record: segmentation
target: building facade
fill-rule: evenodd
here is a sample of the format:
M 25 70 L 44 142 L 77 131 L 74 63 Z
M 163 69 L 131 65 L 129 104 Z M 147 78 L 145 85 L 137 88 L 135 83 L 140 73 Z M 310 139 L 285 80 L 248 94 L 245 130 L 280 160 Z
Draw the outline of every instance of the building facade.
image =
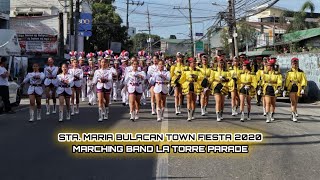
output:
M 9 22 L 10 6 L 10 0 L 0 0 L 0 29 L 9 29 Z

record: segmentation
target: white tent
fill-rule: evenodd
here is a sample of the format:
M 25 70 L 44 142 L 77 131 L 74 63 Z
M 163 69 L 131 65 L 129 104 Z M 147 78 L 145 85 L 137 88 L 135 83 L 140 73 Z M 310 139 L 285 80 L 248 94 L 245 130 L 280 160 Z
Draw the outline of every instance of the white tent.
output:
M 0 56 L 20 56 L 21 54 L 21 49 L 19 44 L 17 35 L 15 31 L 14 30 L 6 29 L 0 29 Z

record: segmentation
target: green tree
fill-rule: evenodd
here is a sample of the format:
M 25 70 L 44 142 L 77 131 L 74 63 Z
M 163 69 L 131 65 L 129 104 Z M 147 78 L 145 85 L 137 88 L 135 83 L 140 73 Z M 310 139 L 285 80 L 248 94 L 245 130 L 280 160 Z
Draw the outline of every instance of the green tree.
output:
M 257 34 L 256 29 L 247 24 L 245 21 L 238 21 L 236 27 L 237 25 L 237 33 L 238 35 L 237 40 L 239 52 L 242 52 L 246 50 L 246 45 L 253 46 L 256 44 Z M 228 41 L 229 37 L 228 32 L 228 28 L 223 28 L 225 29 L 222 29 L 221 37 L 221 42 L 225 51 L 225 53 L 229 54 L 229 45 Z
M 115 0 L 89 0 L 89 3 L 91 3 L 93 18 L 92 37 L 89 38 L 90 46 L 90 51 L 105 50 L 110 48 L 110 43 L 114 41 L 115 42 L 120 42 L 123 44 L 127 42 L 127 35 L 125 26 L 121 26 L 122 20 L 120 16 L 115 12 L 115 7 L 111 5 Z
M 310 1 L 306 1 L 302 6 L 299 12 L 293 12 L 289 11 L 284 13 L 283 16 L 284 17 L 293 17 L 293 19 L 290 23 L 287 29 L 287 31 L 288 33 L 296 31 L 301 30 L 318 27 L 317 23 L 312 22 L 308 22 L 306 21 L 307 15 L 306 11 L 309 10 L 312 16 L 312 13 L 313 15 L 315 9 L 315 5 Z
M 132 44 L 132 48 L 129 50 L 134 53 L 135 53 L 140 50 L 146 50 L 148 49 L 148 45 L 147 40 L 149 38 L 149 34 L 145 33 L 139 33 L 137 34 L 131 38 Z M 156 35 L 151 35 L 151 38 L 155 41 L 151 44 L 153 45 L 152 48 L 160 48 L 160 36 Z

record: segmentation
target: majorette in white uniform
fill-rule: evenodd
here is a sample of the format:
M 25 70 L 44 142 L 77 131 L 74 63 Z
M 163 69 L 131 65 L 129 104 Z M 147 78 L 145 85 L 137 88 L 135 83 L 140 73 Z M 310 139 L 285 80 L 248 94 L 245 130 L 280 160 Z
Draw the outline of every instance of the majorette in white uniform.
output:
M 146 77 L 146 76 L 145 72 L 138 70 L 137 71 L 129 70 L 126 74 L 124 82 L 124 84 L 126 84 L 128 91 L 129 95 L 130 94 L 142 95 L 143 91 L 143 87 L 142 84 Z M 131 118 L 129 119 L 139 119 L 137 110 L 134 112 L 130 112 L 131 114 Z M 139 76 L 140 74 L 142 77 L 141 79 Z
M 97 93 L 103 93 L 110 94 L 112 87 L 112 72 L 109 67 L 106 69 L 102 69 L 96 70 L 93 79 L 93 83 L 95 83 L 97 87 Z M 99 107 L 99 121 L 102 121 L 102 119 L 108 119 L 109 110 L 108 106 L 109 106 L 108 104 L 104 104 L 104 107 Z
M 56 87 L 57 85 L 57 81 L 56 77 L 57 79 L 58 70 L 59 68 L 53 65 L 54 66 L 47 66 L 44 68 L 44 72 L 45 78 L 44 85 L 47 86 Z M 47 110 L 46 114 L 49 115 L 50 113 L 50 105 L 48 100 L 48 103 L 46 105 L 46 112 Z M 51 112 L 56 113 L 56 106 L 54 103 L 53 107 L 53 111 Z M 56 92 L 52 92 L 50 93 L 54 93 Z
M 83 70 L 79 68 L 73 68 L 68 70 L 68 74 L 70 74 L 74 78 L 72 83 L 70 84 L 72 88 L 81 89 L 82 85 L 83 74 Z M 71 102 L 71 115 L 78 114 L 79 112 L 79 102 L 76 102 L 76 110 L 74 107 L 74 102 Z
M 45 77 L 44 73 L 40 72 L 31 72 L 27 74 L 27 75 L 23 81 L 23 83 L 29 83 L 28 94 L 29 95 L 31 95 L 40 96 L 41 99 L 41 97 L 43 93 L 42 82 L 43 81 Z M 41 106 L 39 107 L 37 107 L 37 120 L 41 120 Z M 28 121 L 33 121 L 34 119 L 34 109 L 31 109 L 30 107 L 30 120 Z
M 113 92 L 112 90 L 113 94 L 112 99 L 115 101 L 117 101 L 119 96 L 120 96 L 120 79 L 122 72 L 121 68 L 119 65 L 118 67 L 114 67 L 113 82 Z M 118 58 L 116 56 L 114 63 L 115 64 L 119 64 Z
M 89 104 L 90 105 L 95 105 L 97 101 L 96 90 L 96 84 L 93 83 L 93 80 L 94 74 L 97 69 L 93 61 L 94 55 L 94 53 L 89 53 L 87 56 L 89 64 L 88 69 L 87 73 L 86 71 L 87 77 L 87 93 Z
M 82 65 L 80 65 L 80 67 L 82 70 L 84 75 L 83 76 L 81 84 L 81 98 L 82 102 L 86 101 L 87 94 L 86 92 L 87 78 L 85 72 L 89 71 L 88 70 L 88 66 L 84 64 Z M 80 60 L 84 60 L 85 56 L 85 52 L 79 52 L 79 59 L 78 59 L 80 63 Z
M 149 80 L 153 77 L 153 76 L 156 71 L 158 71 L 158 69 L 157 65 L 154 64 L 148 67 L 147 75 L 147 79 L 150 81 L 148 81 L 149 85 L 150 88 L 154 86 L 154 83 Z M 156 114 L 155 110 L 155 106 L 156 106 L 155 102 L 151 102 L 151 105 L 152 115 L 155 115 Z
M 61 96 L 70 97 L 72 93 L 71 86 L 71 85 L 73 82 L 74 77 L 72 75 L 68 74 L 59 74 L 57 77 L 58 82 L 58 86 L 56 92 L 59 95 L 57 96 Z M 63 121 L 63 110 L 59 110 L 59 121 Z M 70 109 L 68 110 L 67 108 L 67 112 L 66 119 L 69 120 L 70 118 Z
M 157 94 L 160 93 L 167 95 L 169 91 L 169 89 L 168 85 L 170 81 L 170 72 L 165 70 L 163 70 L 163 71 L 157 70 L 153 75 L 150 81 L 153 84 L 155 84 L 153 91 Z M 159 121 L 163 120 L 164 116 L 163 118 L 164 110 L 164 106 L 162 109 L 158 108 L 157 111 L 157 121 Z

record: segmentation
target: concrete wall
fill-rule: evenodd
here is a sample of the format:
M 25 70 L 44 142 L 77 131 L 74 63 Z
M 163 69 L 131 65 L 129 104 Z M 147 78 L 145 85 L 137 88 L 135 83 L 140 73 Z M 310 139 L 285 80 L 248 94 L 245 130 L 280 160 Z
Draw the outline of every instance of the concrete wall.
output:
M 308 82 L 308 94 L 309 98 L 316 100 L 320 100 L 320 53 L 300 53 L 302 54 L 286 55 L 278 55 L 278 61 L 281 69 L 289 69 L 291 66 L 291 61 L 292 57 L 296 57 L 299 58 L 299 66 L 306 74 Z

